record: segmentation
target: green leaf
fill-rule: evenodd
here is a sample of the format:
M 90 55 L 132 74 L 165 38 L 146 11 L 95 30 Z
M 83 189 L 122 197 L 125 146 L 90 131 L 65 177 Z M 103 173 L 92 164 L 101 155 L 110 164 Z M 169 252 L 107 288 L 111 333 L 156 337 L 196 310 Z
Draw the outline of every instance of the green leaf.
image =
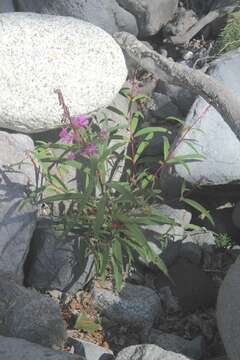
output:
M 147 96 L 143 93 L 139 93 L 139 94 L 134 97 L 133 97 L 132 101 L 135 102 L 137 101 L 150 99 L 151 98 Z
M 125 87 L 121 89 L 119 93 L 123 96 L 127 98 L 129 98 L 130 92 L 130 88 L 126 87 Z
M 182 125 L 186 124 L 185 123 L 185 121 L 175 117 L 169 116 L 171 117 L 167 117 L 166 120 L 172 120 L 177 122 Z
M 179 156 L 175 156 L 172 158 L 166 161 L 167 164 L 177 164 L 189 161 L 200 161 L 204 159 L 204 157 L 200 154 L 199 154 L 193 153 L 195 154 L 183 155 Z
M 164 146 L 164 150 L 163 148 L 164 154 L 164 161 L 166 161 L 168 157 L 169 153 L 170 145 L 168 138 L 165 136 L 163 136 Z
M 126 120 L 127 118 L 127 114 L 126 114 L 117 108 L 113 106 L 108 106 L 107 109 L 117 114 L 118 115 L 123 116 Z
M 135 111 L 130 122 L 130 128 L 132 133 L 134 133 L 136 131 L 139 121 L 144 118 L 143 114 L 139 111 L 136 112 Z
M 100 329 L 101 328 L 99 324 L 98 324 L 93 320 L 89 318 L 88 318 L 86 314 L 83 313 L 79 315 L 74 326 L 75 329 L 80 330 L 81 330 L 92 333 Z
M 158 127 L 148 127 L 146 128 L 140 129 L 140 130 L 136 132 L 134 136 L 137 137 L 151 133 L 159 132 L 162 133 L 166 133 L 168 130 L 166 128 Z
M 103 251 L 98 253 L 99 263 L 99 267 L 98 265 L 97 271 L 103 280 L 105 280 L 106 276 L 106 271 L 108 264 L 109 266 L 110 258 L 110 247 L 105 247 Z
M 182 198 L 181 200 L 192 207 L 193 208 L 205 216 L 209 220 L 212 225 L 214 225 L 214 221 L 212 217 L 207 209 L 197 202 L 191 199 L 187 198 Z
M 77 200 L 79 200 L 83 198 L 83 195 L 81 193 L 69 192 L 71 193 L 66 193 L 54 195 L 44 198 L 44 202 L 49 203 L 57 201 Z
M 116 182 L 112 182 L 108 184 L 108 186 L 114 189 L 121 194 L 127 199 L 132 200 L 130 201 L 135 201 L 135 197 L 132 192 L 128 189 L 121 183 Z
M 139 158 L 144 151 L 146 149 L 154 135 L 153 133 L 149 133 L 145 138 L 143 141 L 141 141 L 137 148 L 137 149 L 136 153 L 134 157 L 134 161 L 137 162 Z
M 113 268 L 113 272 L 116 288 L 119 291 L 121 289 L 123 282 L 123 262 L 121 245 L 120 241 L 117 239 L 116 238 L 113 242 L 112 249 L 112 259 L 111 257 Z
M 107 196 L 105 193 L 100 200 L 98 202 L 97 206 L 97 210 L 96 217 L 93 224 L 94 231 L 97 233 L 99 232 L 101 228 L 104 221 L 105 211 L 105 209 L 107 201 Z

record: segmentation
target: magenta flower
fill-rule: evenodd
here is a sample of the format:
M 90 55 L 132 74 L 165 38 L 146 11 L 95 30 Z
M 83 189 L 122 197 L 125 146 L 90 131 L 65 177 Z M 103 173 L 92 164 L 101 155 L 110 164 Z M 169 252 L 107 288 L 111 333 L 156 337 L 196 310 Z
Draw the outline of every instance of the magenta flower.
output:
M 92 143 L 93 144 L 87 144 L 84 148 L 82 152 L 82 155 L 89 157 L 95 155 L 97 152 L 97 148 L 96 144 Z
M 100 135 L 101 139 L 106 140 L 108 137 L 108 130 L 106 128 L 102 128 L 100 131 Z
M 73 142 L 74 136 L 72 132 L 69 132 L 67 128 L 63 128 L 60 132 L 59 135 L 60 139 L 65 142 L 71 144 Z
M 81 115 L 77 116 L 72 117 L 71 121 L 73 126 L 73 127 L 78 128 L 83 128 L 87 126 L 88 126 L 89 121 L 87 117 L 84 115 Z
M 67 156 L 67 159 L 70 160 L 75 160 L 75 153 L 71 151 L 70 151 Z

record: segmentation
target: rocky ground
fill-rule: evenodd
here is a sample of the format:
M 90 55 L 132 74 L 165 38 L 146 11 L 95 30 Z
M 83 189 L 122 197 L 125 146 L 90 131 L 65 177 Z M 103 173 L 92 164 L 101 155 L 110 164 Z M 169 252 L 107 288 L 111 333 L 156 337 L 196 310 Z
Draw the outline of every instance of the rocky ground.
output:
M 88 1 L 2 0 L 0 6 L 0 56 L 2 65 L 0 69 L 0 169 L 0 351 L 2 360 L 32 359 L 93 360 L 240 360 L 239 337 L 240 312 L 239 291 L 239 208 L 240 149 L 239 140 L 216 110 L 204 100 L 185 88 L 170 85 L 162 79 L 140 68 L 136 69 L 136 63 L 125 54 L 125 61 L 120 49 L 110 36 L 78 20 L 82 19 L 100 27 L 112 35 L 119 31 L 126 31 L 135 35 L 149 47 L 169 59 L 208 74 L 239 95 L 239 71 L 240 57 L 238 49 L 226 53 L 219 51 L 219 35 L 227 21 L 228 16 L 239 8 L 238 0 L 174 0 L 140 1 L 128 0 Z M 134 73 L 139 78 L 139 90 L 151 98 L 139 107 L 145 116 L 144 125 L 165 126 L 171 131 L 170 144 L 179 144 L 175 149 L 175 155 L 180 156 L 189 152 L 188 144 L 178 140 L 186 134 L 205 157 L 202 162 L 190 162 L 188 172 L 183 166 L 177 165 L 174 173 L 162 172 L 159 180 L 164 197 L 164 204 L 158 204 L 160 210 L 177 222 L 175 226 L 163 225 L 144 228 L 146 237 L 156 253 L 167 264 L 169 279 L 153 266 L 137 258 L 120 295 L 114 291 L 110 269 L 105 283 L 95 278 L 93 257 L 82 259 L 80 255 L 81 239 L 70 236 L 61 243 L 53 229 L 52 212 L 62 210 L 43 207 L 37 210 L 30 204 L 22 208 L 20 204 L 30 184 L 34 183 L 36 174 L 27 154 L 33 149 L 35 140 L 56 141 L 62 121 L 61 111 L 55 106 L 57 96 L 53 92 L 60 82 L 66 90 L 66 96 L 72 109 L 77 113 L 81 94 L 81 108 L 86 112 L 101 108 L 117 125 L 124 120 L 105 108 L 110 102 L 125 113 L 128 106 L 127 100 L 117 93 L 128 74 L 125 86 L 131 85 Z M 176 202 L 183 179 L 191 186 L 190 197 L 200 202 L 210 211 L 215 223 L 215 227 L 189 207 L 180 208 Z M 163 155 L 163 139 L 157 135 L 144 153 L 144 158 L 151 157 L 153 170 Z M 184 120 L 183 129 L 167 118 L 174 117 Z M 201 225 L 198 229 L 190 229 L 189 224 Z M 157 239 L 164 234 L 168 234 L 162 243 Z M 69 178 L 78 176 L 70 173 Z

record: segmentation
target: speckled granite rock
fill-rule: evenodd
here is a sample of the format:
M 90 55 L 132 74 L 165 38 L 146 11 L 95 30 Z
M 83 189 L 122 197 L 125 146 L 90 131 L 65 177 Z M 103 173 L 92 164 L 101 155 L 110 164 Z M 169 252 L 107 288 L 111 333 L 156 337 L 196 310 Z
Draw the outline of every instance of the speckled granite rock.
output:
M 155 345 L 149 344 L 144 344 L 142 345 L 134 345 L 126 348 L 119 352 L 116 358 L 116 360 L 166 360 L 191 360 L 183 355 L 161 349 L 161 348 Z
M 53 91 L 59 88 L 62 92 L 71 114 L 88 113 L 110 104 L 126 79 L 127 73 L 124 57 L 120 48 L 110 35 L 93 25 L 74 18 L 57 16 L 43 15 L 31 13 L 9 13 L 0 15 L 1 26 L 0 31 L 0 55 L 1 59 L 0 78 L 0 127 L 7 128 L 28 133 L 42 131 L 61 126 L 62 122 L 62 109 L 58 101 L 58 95 Z
M 98 288 L 95 287 L 93 297 L 94 295 L 94 301 L 97 307 L 101 310 L 103 315 L 112 320 L 120 324 L 128 325 L 129 326 L 143 331 L 143 335 L 147 335 L 155 320 L 157 320 L 162 313 L 162 309 L 159 296 L 151 289 L 143 286 L 134 285 L 127 282 L 120 295 L 115 294 L 110 290 Z

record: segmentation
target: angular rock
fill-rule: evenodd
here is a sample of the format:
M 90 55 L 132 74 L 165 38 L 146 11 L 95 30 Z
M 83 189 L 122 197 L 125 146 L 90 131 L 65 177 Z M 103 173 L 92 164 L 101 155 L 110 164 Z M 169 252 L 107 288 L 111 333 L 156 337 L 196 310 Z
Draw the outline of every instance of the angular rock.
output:
M 205 157 L 202 161 L 193 161 L 188 163 L 189 173 L 181 164 L 175 167 L 178 174 L 192 184 L 217 185 L 230 183 L 240 179 L 240 168 L 239 164 L 240 154 L 240 142 L 221 116 L 213 107 L 209 107 L 206 101 L 199 96 L 194 103 L 184 125 L 183 132 L 190 127 L 193 128 L 188 132 L 187 139 L 192 141 L 193 146 Z M 222 82 L 225 86 L 233 91 L 236 95 L 240 95 L 240 76 L 238 70 L 240 62 L 240 55 L 239 50 L 235 50 L 221 57 L 212 63 L 209 70 L 209 75 Z M 175 156 L 179 156 L 193 154 L 191 147 L 185 142 L 181 142 L 174 153 Z
M 177 299 L 176 296 L 174 296 L 170 287 L 168 286 L 164 286 L 166 287 L 161 287 L 159 291 L 158 292 L 159 297 L 160 297 L 163 308 L 165 313 L 170 314 L 178 312 L 181 310 Z
M 149 343 L 154 344 L 166 350 L 182 354 L 188 356 L 192 359 L 199 360 L 203 358 L 204 346 L 204 342 L 202 337 L 198 337 L 192 340 L 187 340 L 176 335 L 172 334 L 166 334 L 154 329 L 152 329 L 149 336 L 148 341 Z
M 104 316 L 120 324 L 127 325 L 130 327 L 140 329 L 146 335 L 147 335 L 154 322 L 163 313 L 159 296 L 151 289 L 143 286 L 133 285 L 127 282 L 120 295 L 114 294 L 112 290 L 101 289 L 95 287 L 93 296 L 95 304 Z
M 168 268 L 168 270 L 171 281 L 167 278 L 164 274 L 160 273 L 155 277 L 155 286 L 161 294 L 161 288 L 167 286 L 171 288 L 173 294 L 177 299 L 182 311 L 187 312 L 192 312 L 200 308 L 210 307 L 215 305 L 217 296 L 217 291 L 216 286 L 213 280 L 199 267 L 191 263 L 187 260 L 183 258 L 179 258 L 173 265 Z
M 67 17 L 44 15 L 29 13 L 9 13 L 0 15 L 1 26 L 0 31 L 0 48 L 1 64 L 0 75 L 1 79 L 0 92 L 0 127 L 7 128 L 27 133 L 42 131 L 62 126 L 62 108 L 59 104 L 55 89 L 60 89 L 72 115 L 88 113 L 110 104 L 126 79 L 127 73 L 124 57 L 120 48 L 110 35 L 93 25 L 73 18 Z
M 238 360 L 240 357 L 240 344 L 239 340 L 240 336 L 240 300 L 239 302 L 240 294 L 240 285 L 239 281 L 240 275 L 240 256 L 236 261 L 230 268 L 220 288 L 218 296 L 217 305 L 217 318 L 218 328 L 227 353 L 229 360 Z
M 111 34 L 118 31 L 126 31 L 136 35 L 138 34 L 138 28 L 136 20 L 134 16 L 119 5 L 117 0 L 87 0 L 89 1 L 81 0 L 50 0 L 52 1 L 44 0 L 16 0 L 20 11 L 27 11 L 54 15 L 69 16 L 75 17 L 98 26 Z
M 116 0 L 120 5 L 136 17 L 139 30 L 139 35 L 142 37 L 150 36 L 155 34 L 165 25 L 173 18 L 174 14 L 177 9 L 178 1 L 176 0 L 150 0 L 152 1 L 144 0 Z
M 33 360 L 31 359 L 44 360 L 86 360 L 85 358 L 80 356 L 63 353 L 29 342 L 25 340 L 0 336 L 0 355 L 2 360 Z
M 169 360 L 189 360 L 191 359 L 183 355 L 173 352 L 164 350 L 161 348 L 155 345 L 149 344 L 145 344 L 141 345 L 136 345 L 130 346 L 126 348 L 119 352 L 115 360 Z
M 14 5 L 13 0 L 1 0 L 0 7 L 0 13 L 10 12 L 14 12 L 15 10 L 15 9 Z
M 92 343 L 86 341 L 73 338 L 68 338 L 67 343 L 67 345 L 74 348 L 74 353 L 80 355 L 88 360 L 113 360 L 114 358 L 113 354 L 111 351 Z
M 0 131 L 0 223 L 0 272 L 8 274 L 18 283 L 22 283 L 23 279 L 23 266 L 29 250 L 30 242 L 32 235 L 36 225 L 36 217 L 34 207 L 29 203 L 22 207 L 22 202 L 26 197 L 26 193 L 28 184 L 35 185 L 35 177 L 33 165 L 27 155 L 27 151 L 32 151 L 34 147 L 32 140 L 28 136 L 19 134 L 10 134 Z
M 183 240 L 183 244 L 182 242 L 179 256 L 189 260 L 191 262 L 197 265 L 198 265 L 201 263 L 202 257 L 202 251 L 201 247 L 194 243 L 190 242 L 184 242 Z
M 150 245 L 156 254 L 160 256 L 167 266 L 169 266 L 180 256 L 181 246 L 181 240 L 183 240 L 185 232 L 183 227 L 190 223 L 191 219 L 191 213 L 183 209 L 176 209 L 172 208 L 167 205 L 162 205 L 157 208 L 164 215 L 175 221 L 177 225 L 172 225 L 164 224 L 143 226 L 144 231 Z
M 183 7 L 179 7 L 173 21 L 168 24 L 164 29 L 164 33 L 167 33 L 173 35 L 177 35 L 177 34 L 186 32 L 189 29 L 198 21 L 196 14 L 193 10 L 187 10 Z
M 168 117 L 175 117 L 181 119 L 183 115 L 176 104 L 174 104 L 169 96 L 156 92 L 153 95 L 152 99 L 152 103 L 150 109 L 150 115 L 159 119 L 165 120 Z
M 52 290 L 56 289 L 71 294 L 73 294 L 80 290 L 91 280 L 94 275 L 94 256 L 86 257 L 84 253 L 85 248 L 82 239 L 71 236 L 61 239 L 54 230 L 52 220 L 47 218 L 42 218 L 39 222 L 34 234 L 29 253 L 27 263 L 27 284 L 39 290 Z
M 59 307 L 56 303 L 48 297 L 37 292 L 35 290 L 27 289 L 16 284 L 13 280 L 0 276 L 0 291 L 1 295 L 0 308 L 0 334 L 5 336 L 21 338 L 41 345 L 50 347 L 57 346 L 62 346 L 66 338 L 66 333 Z

